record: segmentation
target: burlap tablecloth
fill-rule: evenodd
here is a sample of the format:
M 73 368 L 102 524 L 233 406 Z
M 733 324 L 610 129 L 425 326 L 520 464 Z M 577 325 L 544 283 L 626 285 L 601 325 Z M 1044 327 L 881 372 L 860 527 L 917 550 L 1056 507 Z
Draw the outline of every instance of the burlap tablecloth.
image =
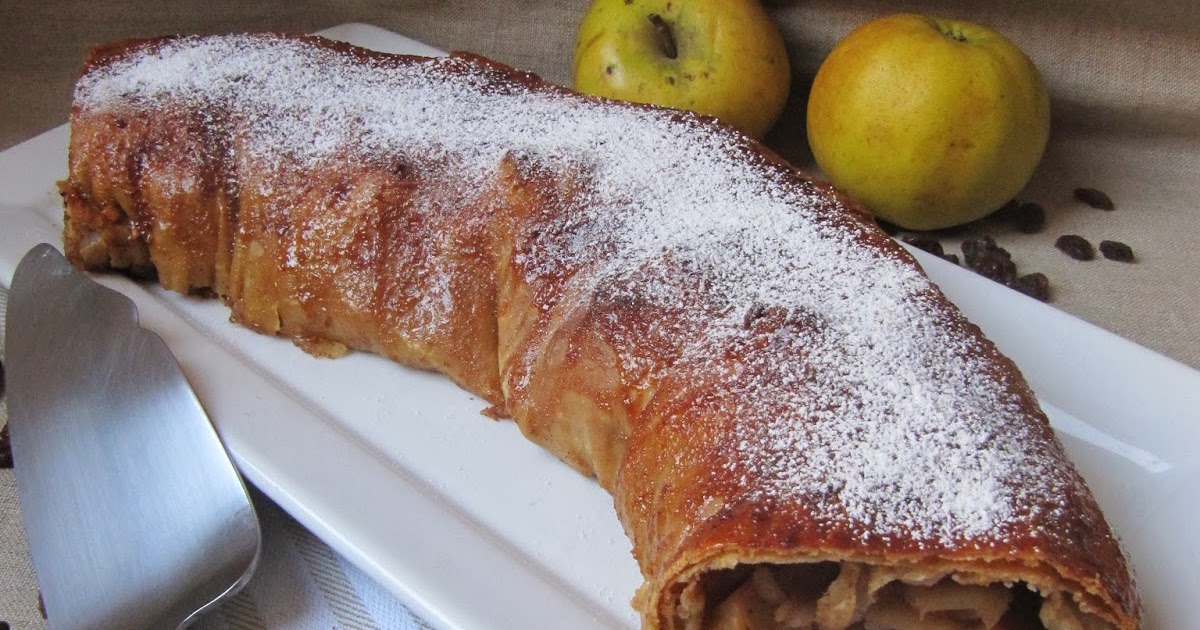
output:
M 1020 198 L 1041 203 L 1049 211 L 1046 230 L 1030 236 L 997 226 L 986 228 L 1012 253 L 1022 272 L 1041 271 L 1051 277 L 1053 305 L 1191 366 L 1200 367 L 1200 105 L 1200 4 L 1191 0 L 1016 0 L 1012 2 L 928 0 L 900 3 L 860 0 L 775 1 L 768 3 L 784 33 L 793 63 L 794 83 L 790 106 L 767 143 L 802 167 L 812 166 L 804 140 L 803 110 L 811 77 L 833 44 L 856 25 L 872 17 L 905 9 L 981 21 L 1007 34 L 1035 60 L 1050 87 L 1054 117 L 1051 144 L 1034 180 Z M 95 44 L 135 36 L 256 30 L 313 31 L 346 22 L 369 22 L 441 48 L 470 50 L 540 74 L 551 81 L 569 83 L 573 38 L 587 1 L 491 0 L 394 0 L 390 2 L 359 0 L 311 2 L 213 0 L 167 3 L 144 0 L 107 3 L 79 0 L 40 2 L 25 0 L 0 4 L 0 150 L 67 121 L 72 82 L 86 51 Z M 24 549 L 11 471 L 0 471 L 0 619 L 18 628 L 40 627 L 35 588 Z M 1137 252 L 1137 264 L 1071 260 L 1053 247 L 1056 236 L 1067 233 L 1126 242 Z M 1111 195 L 1118 210 L 1103 213 L 1072 200 L 1076 186 L 1096 186 Z

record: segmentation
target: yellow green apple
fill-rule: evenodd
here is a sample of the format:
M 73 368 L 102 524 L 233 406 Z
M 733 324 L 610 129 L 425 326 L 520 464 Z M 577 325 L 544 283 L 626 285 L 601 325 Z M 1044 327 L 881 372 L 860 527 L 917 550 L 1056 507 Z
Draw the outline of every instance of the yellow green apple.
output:
M 580 24 L 574 57 L 573 86 L 578 91 L 599 96 L 690 110 L 716 117 L 760 139 L 777 119 L 787 99 L 790 82 L 790 70 L 785 46 L 777 27 L 757 0 L 594 0 Z
M 1028 183 L 1044 151 L 1049 132 L 1049 100 L 1043 80 L 1033 62 L 1012 42 L 993 30 L 971 22 L 900 13 L 860 25 L 836 45 L 817 71 L 807 105 L 807 136 L 817 163 L 834 185 L 864 203 L 880 218 L 909 229 L 936 229 L 968 222 L 988 214 L 1015 196 Z

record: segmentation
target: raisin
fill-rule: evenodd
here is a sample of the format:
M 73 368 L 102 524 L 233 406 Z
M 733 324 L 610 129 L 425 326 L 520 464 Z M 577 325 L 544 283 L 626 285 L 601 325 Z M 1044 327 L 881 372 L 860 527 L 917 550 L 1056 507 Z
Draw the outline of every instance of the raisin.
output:
M 1095 258 L 1095 253 L 1092 244 L 1083 237 L 1078 235 L 1069 234 L 1060 236 L 1056 241 L 1055 246 L 1072 258 L 1078 260 L 1091 260 Z
M 1009 284 L 1016 280 L 1016 267 L 1006 251 L 997 249 L 985 252 L 979 255 L 974 264 L 968 265 L 972 270 L 990 279 L 1003 284 Z
M 944 250 L 940 242 L 935 238 L 930 236 L 918 234 L 911 234 L 906 236 L 902 239 L 905 243 L 936 256 L 940 256 L 944 255 Z
M 985 235 L 981 235 L 974 238 L 964 240 L 961 245 L 962 252 L 964 256 L 964 261 L 968 267 L 973 267 L 981 254 L 987 251 L 995 250 L 997 246 L 994 240 L 989 236 Z
M 959 259 L 957 255 L 952 253 L 948 254 L 942 254 L 941 258 L 956 265 L 960 264 L 959 263 Z
M 1042 231 L 1045 225 L 1045 213 L 1043 207 L 1039 204 L 1030 202 L 1022 204 L 1013 212 L 1012 220 L 1014 225 L 1018 231 L 1024 234 L 1033 234 Z
M 1044 302 L 1049 302 L 1049 282 L 1047 277 L 1043 273 L 1035 272 L 1018 277 L 1010 286 L 1016 290 L 1024 294 Z
M 13 466 L 13 460 L 9 428 L 7 423 L 2 427 L 0 427 L 0 469 L 11 469 Z
M 1083 187 L 1074 189 L 1074 195 L 1076 199 L 1094 208 L 1109 211 L 1114 210 L 1115 207 L 1110 197 L 1103 192 L 1094 188 Z
M 1134 254 L 1130 246 L 1121 242 L 1109 240 L 1104 240 L 1099 243 L 1099 250 L 1106 259 L 1124 262 L 1134 262 Z

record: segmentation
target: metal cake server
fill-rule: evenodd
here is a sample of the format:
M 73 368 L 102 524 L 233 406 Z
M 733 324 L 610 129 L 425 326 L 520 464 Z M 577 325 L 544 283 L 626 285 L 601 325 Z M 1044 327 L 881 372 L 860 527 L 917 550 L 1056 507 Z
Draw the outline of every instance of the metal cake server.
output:
M 248 582 L 259 557 L 261 534 L 247 491 L 170 350 L 158 335 L 139 327 L 134 302 L 78 273 L 52 246 L 42 244 L 27 253 L 15 271 L 8 304 L 4 362 L 12 452 L 23 519 L 50 626 L 56 630 L 170 628 L 185 626 Z

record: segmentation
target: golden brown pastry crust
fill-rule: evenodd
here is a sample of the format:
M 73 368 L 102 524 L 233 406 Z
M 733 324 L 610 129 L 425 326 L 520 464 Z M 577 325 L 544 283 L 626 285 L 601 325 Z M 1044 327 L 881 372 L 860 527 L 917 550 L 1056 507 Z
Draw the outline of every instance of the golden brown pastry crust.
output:
M 1068 461 L 1018 370 L 930 284 L 915 296 L 929 307 L 932 325 L 953 332 L 999 397 L 1020 407 L 1018 430 L 1029 439 L 1029 455 L 1060 476 L 1065 495 L 1041 497 L 1042 504 L 1004 523 L 1003 535 L 964 535 L 918 530 L 906 537 L 863 529 L 834 501 L 834 513 L 815 511 L 811 502 L 771 491 L 779 471 L 732 457 L 760 415 L 746 415 L 744 393 L 781 377 L 779 362 L 758 360 L 777 351 L 780 335 L 820 329 L 820 315 L 752 305 L 745 318 L 745 333 L 722 344 L 697 368 L 684 346 L 692 335 L 705 335 L 703 315 L 716 308 L 687 260 L 665 255 L 644 272 L 672 278 L 677 302 L 657 303 L 636 289 L 639 271 L 580 288 L 589 260 L 558 261 L 553 273 L 538 272 L 545 250 L 574 236 L 562 219 L 588 203 L 593 165 L 569 164 L 553 170 L 516 152 L 500 158 L 492 176 L 468 190 L 455 182 L 463 174 L 453 155 L 429 154 L 406 146 L 366 155 L 351 145 L 335 148 L 318 169 L 301 160 L 267 159 L 253 149 L 262 139 L 246 132 L 235 103 L 196 105 L 183 99 L 100 107 L 80 97 L 72 110 L 69 176 L 61 186 L 65 204 L 64 250 L 77 267 L 154 275 L 170 290 L 216 294 L 227 303 L 235 321 L 264 333 L 287 336 L 314 354 L 335 355 L 348 348 L 372 351 L 406 364 L 437 370 L 514 418 L 525 434 L 610 490 L 646 581 L 634 600 L 647 628 L 680 628 L 679 602 L 686 586 L 713 572 L 748 564 L 827 560 L 958 572 L 1006 583 L 1022 581 L 1045 593 L 1070 592 L 1084 609 L 1123 629 L 1138 628 L 1139 602 L 1122 554 L 1088 489 Z M 709 119 L 665 112 L 663 117 L 719 138 L 767 181 L 782 182 L 804 196 L 820 226 L 845 235 L 869 255 L 915 270 L 917 262 L 875 227 L 858 206 L 795 170 L 762 146 Z M 253 41 L 298 43 L 386 73 L 416 66 L 434 75 L 478 77 L 481 92 L 553 97 L 570 107 L 601 104 L 477 56 L 456 55 L 449 62 L 375 53 L 318 38 L 266 35 Z M 95 78 L 127 59 L 153 54 L 176 39 L 121 43 L 92 52 L 83 76 Z M 659 110 L 609 102 L 601 107 L 634 112 Z M 779 402 L 764 396 L 763 409 Z

